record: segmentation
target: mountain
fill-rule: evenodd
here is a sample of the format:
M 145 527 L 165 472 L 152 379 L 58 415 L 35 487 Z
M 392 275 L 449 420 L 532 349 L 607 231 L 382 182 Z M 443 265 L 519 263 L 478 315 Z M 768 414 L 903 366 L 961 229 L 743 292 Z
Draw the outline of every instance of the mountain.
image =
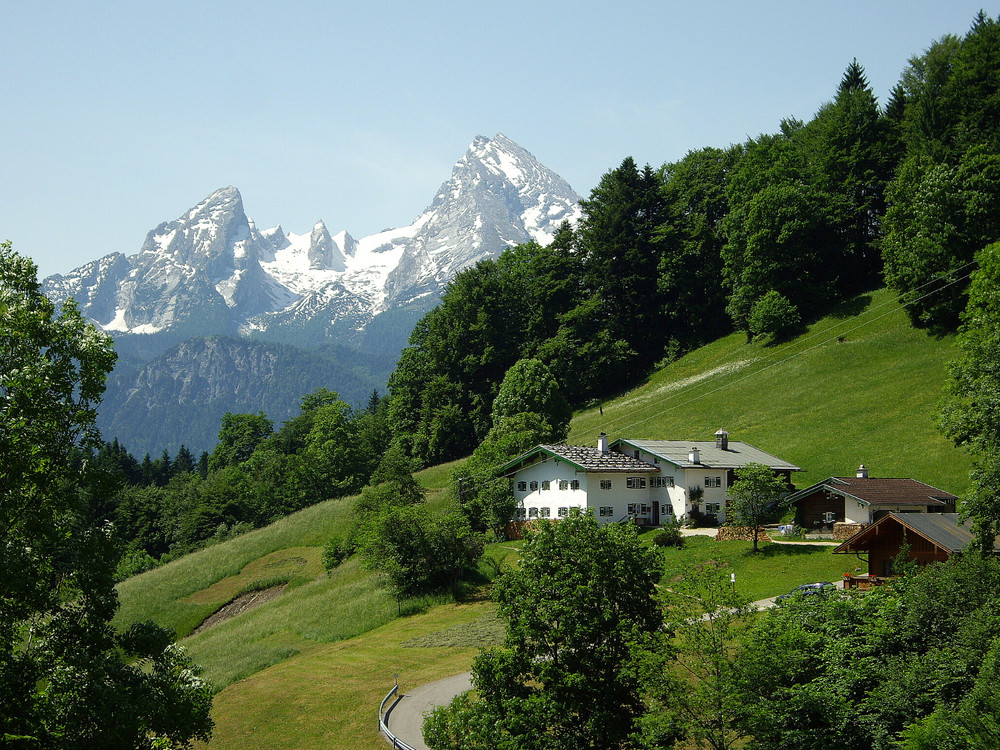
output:
M 110 378 L 97 422 L 104 436 L 118 438 L 137 458 L 148 452 L 155 457 L 164 448 L 174 455 L 182 442 L 197 453 L 214 445 L 224 413 L 254 413 L 263 410 L 276 426 L 299 413 L 301 397 L 322 387 L 334 389 L 350 404 L 364 404 L 377 384 L 383 384 L 394 366 L 394 359 L 370 355 L 336 345 L 326 345 L 309 351 L 288 345 L 218 336 L 185 340 L 147 363 L 119 366 Z
M 260 231 L 244 211 L 242 196 L 234 186 L 218 189 L 177 219 L 152 228 L 137 254 L 114 253 L 43 281 L 43 291 L 56 302 L 73 296 L 85 316 L 114 337 L 123 364 L 110 385 L 100 417 L 106 436 L 140 435 L 144 443 L 209 448 L 216 434 L 194 433 L 149 417 L 160 410 L 162 391 L 151 385 L 201 370 L 205 350 L 197 346 L 175 348 L 193 338 L 238 337 L 311 349 L 328 344 L 355 349 L 360 362 L 366 354 L 395 361 L 415 322 L 436 304 L 445 285 L 460 271 L 515 244 L 535 240 L 545 245 L 563 222 L 580 218 L 579 195 L 563 180 L 505 135 L 477 136 L 425 210 L 410 225 L 357 239 L 346 231 L 332 233 L 321 220 L 303 234 L 288 233 L 280 226 Z M 365 393 L 385 384 L 380 366 L 360 366 Z M 178 408 L 208 408 L 216 427 L 222 414 L 202 401 L 170 400 Z M 277 403 L 263 392 L 258 403 L 245 402 L 245 410 L 272 413 Z M 205 380 L 209 392 L 229 382 L 217 366 Z M 338 383 L 332 372 L 328 389 L 350 391 Z M 350 371 L 350 355 L 338 357 Z M 153 432 L 137 425 L 164 425 Z M 160 357 L 170 351 L 169 366 Z
M 240 335 L 308 346 L 326 342 L 365 346 L 365 331 L 376 317 L 394 309 L 426 310 L 434 305 L 443 286 L 459 271 L 514 244 L 534 240 L 547 244 L 561 223 L 579 218 L 579 197 L 568 184 L 502 133 L 491 139 L 477 136 L 429 205 L 409 226 L 385 231 L 356 240 L 345 230 L 332 235 L 321 220 L 304 234 L 286 233 L 280 226 L 260 232 L 244 211 L 242 196 L 235 187 L 220 188 L 177 219 L 150 230 L 139 253 L 128 257 L 115 253 L 43 282 L 45 293 L 54 300 L 76 297 L 85 316 L 119 339 L 137 335 L 160 351 L 191 336 Z

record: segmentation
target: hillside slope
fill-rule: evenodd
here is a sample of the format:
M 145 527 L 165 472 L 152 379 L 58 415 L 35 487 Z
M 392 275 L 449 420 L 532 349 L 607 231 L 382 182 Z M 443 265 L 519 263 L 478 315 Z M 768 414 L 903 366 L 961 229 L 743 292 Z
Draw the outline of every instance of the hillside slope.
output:
M 243 747 L 251 736 L 270 746 L 376 748 L 384 745 L 369 723 L 375 707 L 397 671 L 405 689 L 468 667 L 474 651 L 451 633 L 458 628 L 478 635 L 490 629 L 490 607 L 475 605 L 432 606 L 423 614 L 397 620 L 397 603 L 379 586 L 376 577 L 351 560 L 328 577 L 319 571 L 320 545 L 349 524 L 350 499 L 320 503 L 264 528 L 183 558 L 121 584 L 118 625 L 149 617 L 187 636 L 201 620 L 245 588 L 288 579 L 288 589 L 275 600 L 205 632 L 180 640 L 220 692 L 213 713 L 219 726 L 214 748 Z M 970 459 L 936 432 L 934 415 L 945 376 L 945 363 L 954 356 L 951 337 L 937 339 L 912 329 L 890 294 L 882 291 L 859 298 L 794 340 L 774 347 L 746 343 L 742 335 L 729 336 L 691 353 L 656 372 L 643 386 L 574 417 L 569 442 L 591 444 L 601 430 L 622 437 L 709 439 L 718 428 L 804 467 L 795 484 L 802 487 L 832 474 L 850 474 L 863 461 L 875 476 L 911 476 L 959 494 L 967 490 Z M 453 465 L 441 465 L 417 474 L 422 484 L 432 490 L 429 501 L 439 509 L 449 501 L 444 489 Z M 779 576 L 767 575 L 768 596 L 798 582 L 790 568 Z M 435 648 L 416 647 L 415 633 L 428 633 Z M 505 544 L 493 554 L 517 554 Z
M 941 435 L 935 425 L 937 405 L 946 376 L 945 362 L 953 358 L 953 337 L 935 338 L 910 327 L 902 310 L 889 293 L 883 290 L 852 300 L 790 342 L 775 346 L 747 344 L 742 334 L 733 334 L 695 351 L 656 372 L 645 384 L 614 400 L 574 416 L 569 443 L 592 444 L 602 430 L 614 438 L 711 440 L 718 428 L 726 428 L 733 440 L 744 440 L 804 468 L 792 478 L 800 488 L 832 475 L 850 475 L 863 462 L 874 477 L 912 477 L 960 495 L 967 489 L 970 458 Z

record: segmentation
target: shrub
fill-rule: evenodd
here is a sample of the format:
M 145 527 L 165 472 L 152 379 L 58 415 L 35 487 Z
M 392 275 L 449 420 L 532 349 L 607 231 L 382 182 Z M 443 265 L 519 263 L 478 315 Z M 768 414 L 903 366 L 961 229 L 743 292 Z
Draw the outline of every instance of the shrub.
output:
M 713 528 L 718 526 L 718 517 L 714 514 L 702 513 L 697 507 L 693 507 L 689 513 L 687 519 L 688 525 L 693 528 Z
M 675 519 L 664 524 L 662 529 L 652 538 L 653 544 L 659 547 L 672 547 L 681 548 L 684 544 L 684 538 L 681 533 L 681 523 Z
M 121 558 L 118 563 L 115 573 L 115 582 L 121 582 L 128 578 L 157 567 L 159 563 L 143 549 L 129 548 Z
M 751 310 L 748 320 L 749 332 L 756 337 L 762 337 L 769 336 L 777 338 L 793 329 L 801 322 L 801 318 L 796 307 L 785 297 L 776 291 L 772 290 L 756 301 Z
M 325 544 L 323 549 L 322 560 L 325 570 L 329 571 L 337 567 L 354 552 L 354 545 L 352 541 L 339 535 L 335 535 Z

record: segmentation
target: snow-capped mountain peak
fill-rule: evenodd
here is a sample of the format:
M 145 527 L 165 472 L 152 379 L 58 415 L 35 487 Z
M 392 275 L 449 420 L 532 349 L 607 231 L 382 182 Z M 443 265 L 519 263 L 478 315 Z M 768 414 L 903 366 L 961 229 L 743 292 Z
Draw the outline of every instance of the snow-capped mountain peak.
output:
M 345 257 L 342 250 L 334 241 L 322 220 L 315 224 L 310 235 L 310 243 L 308 252 L 309 268 L 317 270 L 330 270 L 340 272 L 346 271 Z
M 76 296 L 86 314 L 108 330 L 131 334 L 175 330 L 191 331 L 191 335 L 240 332 L 295 342 L 307 329 L 309 341 L 352 339 L 379 313 L 419 300 L 423 310 L 433 305 L 444 285 L 461 270 L 512 245 L 531 240 L 548 243 L 562 222 L 579 218 L 578 196 L 564 181 L 509 138 L 500 133 L 492 138 L 476 136 L 428 207 L 410 225 L 355 240 L 346 230 L 332 234 L 321 220 L 303 235 L 284 231 L 280 225 L 260 232 L 245 214 L 240 191 L 231 186 L 218 189 L 179 218 L 152 229 L 136 256 L 111 256 L 45 281 L 46 291 L 55 299 Z

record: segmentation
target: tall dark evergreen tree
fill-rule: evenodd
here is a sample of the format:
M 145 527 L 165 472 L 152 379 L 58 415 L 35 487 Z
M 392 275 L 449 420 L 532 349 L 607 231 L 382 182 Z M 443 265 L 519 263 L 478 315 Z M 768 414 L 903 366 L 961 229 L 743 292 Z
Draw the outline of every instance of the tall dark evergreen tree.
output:
M 840 246 L 840 267 L 850 269 L 841 279 L 830 279 L 842 293 L 848 294 L 879 284 L 882 260 L 879 246 L 880 230 L 885 209 L 885 189 L 895 166 L 888 123 L 881 114 L 862 67 L 854 60 L 845 72 L 834 102 L 818 116 L 820 189 L 830 197 L 830 218 Z
M 173 469 L 174 474 L 194 472 L 196 469 L 193 456 L 188 448 L 183 444 L 181 444 L 175 457 Z
M 154 469 L 155 481 L 158 486 L 165 486 L 173 475 L 173 463 L 167 449 L 163 449 L 161 456 L 154 462 Z
M 584 284 L 588 291 L 599 296 L 606 311 L 604 328 L 612 339 L 625 342 L 637 354 L 639 367 L 647 366 L 660 357 L 668 337 L 659 315 L 661 309 L 657 280 L 659 249 L 654 236 L 664 217 L 664 204 L 658 175 L 647 165 L 640 171 L 632 158 L 628 156 L 619 167 L 605 174 L 588 199 L 581 202 L 585 214 L 577 232 L 584 260 Z
M 952 149 L 962 155 L 971 148 L 983 146 L 994 152 L 1000 152 L 1000 19 L 992 19 L 981 10 L 953 58 L 947 81 L 942 92 L 942 107 L 954 114 L 955 121 L 952 133 Z
M 664 204 L 663 219 L 655 234 L 658 250 L 658 290 L 662 303 L 662 314 L 669 336 L 677 341 L 680 349 L 709 341 L 729 330 L 731 322 L 726 312 L 726 291 L 722 276 L 723 267 L 722 252 L 724 241 L 721 224 L 728 211 L 726 187 L 731 172 L 738 160 L 738 150 L 706 148 L 688 153 L 682 161 L 664 166 L 661 177 Z
M 904 90 L 907 104 L 904 121 L 904 129 L 908 154 L 914 156 L 925 156 L 937 160 L 945 160 L 952 152 L 955 121 L 957 112 L 947 106 L 943 95 L 953 68 L 954 58 L 961 45 L 961 41 L 953 35 L 946 35 L 931 45 L 923 55 L 912 57 L 902 74 L 900 82 Z

